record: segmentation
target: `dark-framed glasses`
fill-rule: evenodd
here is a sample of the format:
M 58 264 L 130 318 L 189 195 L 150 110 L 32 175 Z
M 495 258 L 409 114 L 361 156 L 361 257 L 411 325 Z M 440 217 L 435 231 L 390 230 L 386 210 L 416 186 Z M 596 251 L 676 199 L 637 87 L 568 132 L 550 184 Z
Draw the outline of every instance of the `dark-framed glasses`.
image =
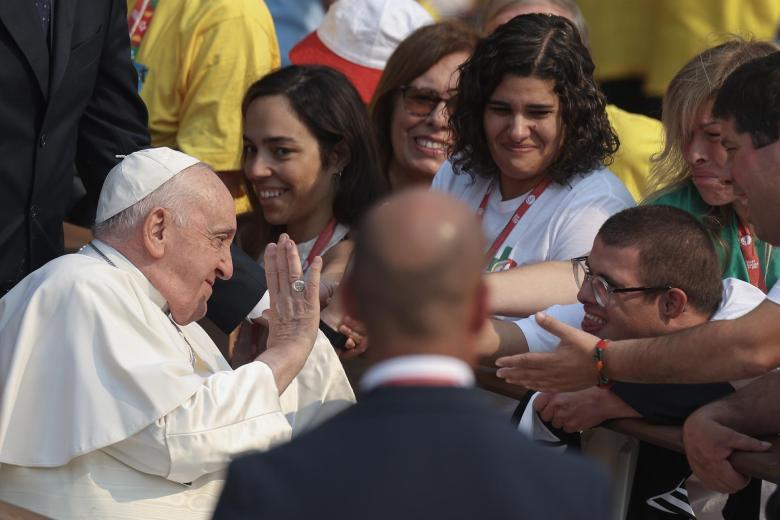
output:
M 436 90 L 415 87 L 410 85 L 400 86 L 400 90 L 402 94 L 403 106 L 406 112 L 411 115 L 421 117 L 428 117 L 438 106 L 443 102 L 449 117 L 450 111 L 450 104 L 451 97 L 443 98 Z
M 571 259 L 575 279 L 578 289 L 581 289 L 584 283 L 589 282 L 597 304 L 602 307 L 606 307 L 612 294 L 617 293 L 637 292 L 662 291 L 672 289 L 672 286 L 644 287 L 635 287 L 617 288 L 601 276 L 592 273 L 588 264 L 589 255 Z

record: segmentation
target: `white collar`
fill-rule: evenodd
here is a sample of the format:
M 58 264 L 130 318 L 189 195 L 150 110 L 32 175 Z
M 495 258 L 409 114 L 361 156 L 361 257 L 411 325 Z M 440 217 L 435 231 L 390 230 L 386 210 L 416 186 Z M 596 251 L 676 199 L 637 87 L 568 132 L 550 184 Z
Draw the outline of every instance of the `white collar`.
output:
M 441 378 L 452 379 L 459 387 L 469 387 L 474 385 L 474 376 L 471 368 L 464 362 L 454 357 L 439 355 L 410 355 L 396 357 L 377 363 L 366 372 L 360 383 L 361 389 L 366 392 L 393 380 L 413 378 Z
M 97 239 L 92 239 L 93 246 L 109 260 L 114 266 L 130 275 L 144 291 L 151 300 L 167 314 L 170 310 L 167 301 L 142 272 L 128 259 L 113 247 Z M 88 245 L 80 248 L 79 253 L 103 261 L 106 259 Z

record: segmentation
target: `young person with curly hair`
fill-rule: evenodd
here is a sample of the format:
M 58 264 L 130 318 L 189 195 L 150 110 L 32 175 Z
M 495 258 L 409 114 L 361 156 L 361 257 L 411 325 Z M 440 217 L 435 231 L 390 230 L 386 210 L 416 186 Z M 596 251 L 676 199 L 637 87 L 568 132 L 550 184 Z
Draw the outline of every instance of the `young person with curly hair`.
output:
M 603 167 L 618 148 L 618 140 L 607 119 L 604 98 L 592 77 L 593 63 L 573 24 L 560 16 L 531 14 L 513 18 L 478 44 L 472 57 L 463 65 L 450 123 L 455 137 L 451 162 L 444 164 L 434 179 L 433 188 L 449 193 L 469 204 L 481 219 L 490 243 L 485 270 L 494 272 L 529 263 L 573 258 L 587 253 L 600 226 L 609 216 L 635 203 L 620 181 Z

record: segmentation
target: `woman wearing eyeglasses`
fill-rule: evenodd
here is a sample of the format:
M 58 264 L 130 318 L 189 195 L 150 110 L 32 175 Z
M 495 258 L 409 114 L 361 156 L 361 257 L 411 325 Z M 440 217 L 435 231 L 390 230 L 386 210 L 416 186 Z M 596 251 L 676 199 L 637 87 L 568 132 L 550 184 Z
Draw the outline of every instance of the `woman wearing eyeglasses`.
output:
M 433 181 L 433 188 L 450 193 L 468 204 L 482 220 L 489 247 L 486 260 L 486 271 L 495 272 L 534 262 L 569 259 L 587 253 L 600 226 L 611 215 L 635 203 L 623 184 L 603 166 L 618 148 L 618 140 L 607 119 L 604 98 L 592 77 L 593 63 L 574 26 L 563 17 L 531 14 L 513 18 L 479 43 L 472 56 L 463 66 L 451 118 L 455 137 L 451 163 L 445 163 Z
M 449 117 L 445 107 L 457 84 L 458 68 L 468 57 L 476 44 L 478 36 L 472 29 L 453 21 L 445 21 L 420 28 L 405 39 L 389 58 L 370 105 L 370 112 L 378 139 L 381 163 L 393 190 L 412 185 L 429 185 L 447 155 L 451 140 L 449 129 Z
M 698 218 L 712 235 L 722 263 L 724 278 L 734 277 L 750 283 L 765 292 L 780 278 L 780 257 L 772 247 L 754 235 L 749 222 L 749 206 L 735 194 L 727 159 L 727 152 L 721 143 L 721 122 L 712 117 L 712 106 L 717 92 L 731 72 L 744 63 L 776 52 L 779 48 L 771 42 L 732 40 L 707 50 L 692 59 L 674 76 L 664 97 L 663 124 L 666 136 L 664 149 L 653 159 L 652 182 L 655 186 L 668 186 L 649 198 L 652 204 L 665 204 L 684 209 Z

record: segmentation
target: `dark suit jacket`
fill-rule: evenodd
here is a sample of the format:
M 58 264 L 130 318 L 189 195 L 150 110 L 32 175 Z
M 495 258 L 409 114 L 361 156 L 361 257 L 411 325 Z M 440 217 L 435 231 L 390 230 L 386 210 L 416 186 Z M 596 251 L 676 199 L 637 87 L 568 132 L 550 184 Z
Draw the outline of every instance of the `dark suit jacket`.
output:
M 363 397 L 358 404 L 313 431 L 267 453 L 242 457 L 231 464 L 225 487 L 214 516 L 219 519 L 259 518 L 288 519 L 467 519 L 606 519 L 609 515 L 608 485 L 605 476 L 583 459 L 557 455 L 533 445 L 489 408 L 472 389 L 391 387 L 374 390 Z
M 29 273 L 63 252 L 62 224 L 69 202 L 75 165 L 92 199 L 96 201 L 106 174 L 117 161 L 115 154 L 127 154 L 149 145 L 146 110 L 136 91 L 136 74 L 130 62 L 125 0 L 57 0 L 54 7 L 52 49 L 50 54 L 33 0 L 1 0 L 0 5 L 0 159 L 0 295 Z
M 146 108 L 137 93 L 137 75 L 131 63 L 125 0 L 55 0 L 52 43 L 49 51 L 33 0 L 0 0 L 0 297 L 28 274 L 63 252 L 62 223 L 69 205 L 74 165 L 82 179 L 92 202 L 96 205 L 105 176 L 118 161 L 115 155 L 125 155 L 149 146 Z M 257 264 L 234 248 L 234 281 L 218 284 L 209 307 L 209 317 L 226 332 L 232 330 L 257 302 L 265 289 L 264 273 Z

